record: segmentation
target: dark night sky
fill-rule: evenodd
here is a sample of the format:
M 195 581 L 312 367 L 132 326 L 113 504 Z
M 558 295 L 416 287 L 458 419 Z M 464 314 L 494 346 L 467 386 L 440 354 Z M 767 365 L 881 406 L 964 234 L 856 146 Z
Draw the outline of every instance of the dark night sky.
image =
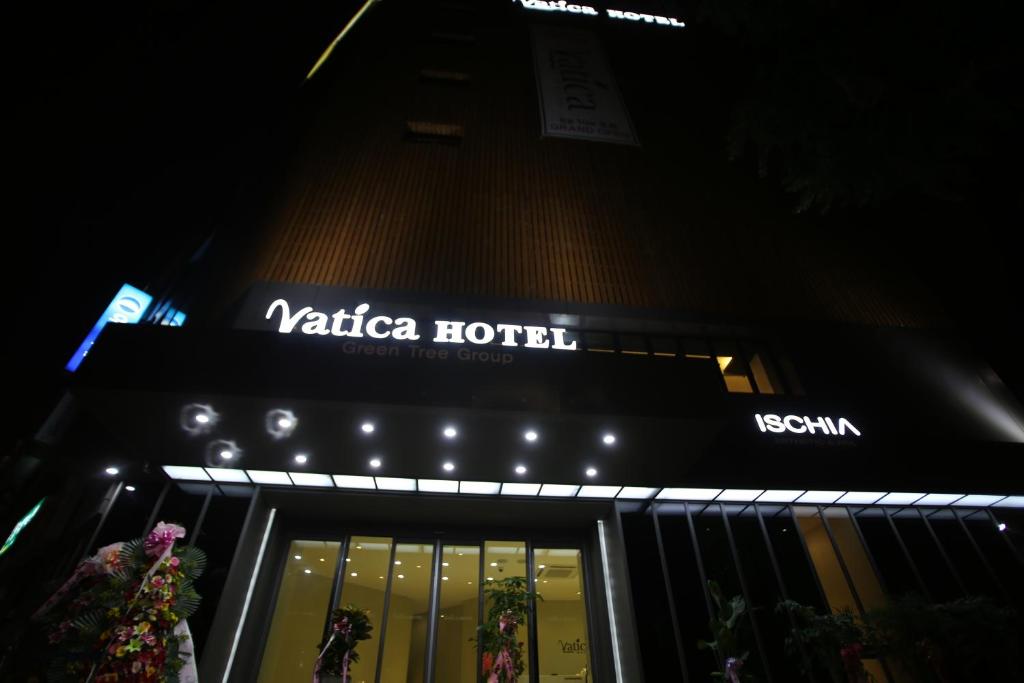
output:
M 189 252 L 229 216 L 225 213 L 257 185 L 245 171 L 281 151 L 281 130 L 302 75 L 357 3 L 182 2 L 166 5 L 109 4 L 30 8 L 8 26 L 7 87 L 15 182 L 5 287 L 9 307 L 5 363 L 20 402 L 7 424 L 2 453 L 32 433 L 60 395 L 63 364 L 122 281 L 145 283 L 172 256 Z M 786 5 L 748 0 L 694 0 L 678 13 L 692 23 L 685 38 L 704 50 L 699 66 L 724 122 L 720 131 L 723 156 L 732 141 L 739 165 L 772 186 L 785 201 L 817 212 L 830 202 L 827 225 L 900 252 L 943 302 L 964 334 L 1017 392 L 1024 396 L 1019 257 L 1013 237 L 1024 220 L 1021 168 L 1020 10 L 1012 3 L 932 3 L 916 9 L 806 0 Z M 666 82 L 665 107 L 693 106 L 694 93 L 679 92 Z M 815 194 L 786 192 L 786 187 L 811 187 Z

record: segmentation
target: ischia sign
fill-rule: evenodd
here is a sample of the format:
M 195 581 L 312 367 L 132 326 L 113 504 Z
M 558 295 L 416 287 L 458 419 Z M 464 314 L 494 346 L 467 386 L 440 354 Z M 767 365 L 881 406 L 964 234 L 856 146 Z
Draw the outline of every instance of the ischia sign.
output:
M 820 417 L 814 418 L 799 415 L 755 414 L 755 419 L 760 432 L 780 434 L 784 433 L 833 436 L 841 436 L 852 435 L 860 438 L 861 432 L 849 420 L 843 417 L 839 417 L 834 420 L 830 417 Z
M 395 317 L 371 312 L 369 303 L 359 303 L 349 312 L 342 307 L 332 312 L 317 310 L 311 306 L 295 308 L 285 298 L 278 298 L 271 303 L 264 318 L 275 323 L 278 333 L 405 341 L 417 341 L 423 337 L 416 320 L 410 317 Z M 566 339 L 567 331 L 563 328 L 507 323 L 494 324 L 451 320 L 434 320 L 428 334 L 434 343 L 484 345 L 497 343 L 504 347 L 517 347 L 571 351 L 577 350 L 577 341 Z

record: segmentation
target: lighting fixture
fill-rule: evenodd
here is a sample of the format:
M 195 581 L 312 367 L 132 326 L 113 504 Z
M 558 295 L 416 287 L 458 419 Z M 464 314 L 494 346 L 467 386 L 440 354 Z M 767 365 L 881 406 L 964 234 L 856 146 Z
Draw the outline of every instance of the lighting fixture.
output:
M 544 484 L 541 488 L 539 495 L 549 497 L 570 497 L 575 496 L 580 487 L 577 485 L 551 484 Z
M 300 555 L 294 555 L 294 559 L 297 560 L 301 560 L 302 558 L 302 556 Z
M 614 498 L 619 492 L 622 487 L 616 486 L 605 486 L 585 485 L 580 488 L 577 497 L 606 498 Z
M 665 488 L 657 495 L 657 499 L 674 500 L 698 500 L 709 501 L 714 499 L 721 491 L 721 489 L 695 488 Z
M 455 469 L 455 465 L 453 463 L 449 462 L 445 462 L 442 467 L 446 471 L 450 472 L 454 470 Z
M 532 430 L 527 430 L 523 436 L 526 441 L 532 443 L 538 439 L 538 435 L 536 431 Z
M 516 473 L 521 475 L 526 473 L 527 472 L 527 468 L 522 465 L 518 465 L 514 468 Z
M 416 479 L 381 477 L 375 477 L 377 488 L 382 490 L 405 491 L 416 491 Z
M 332 488 L 333 484 L 331 476 L 326 474 L 319 474 L 303 472 L 290 472 L 289 475 L 293 483 L 298 486 L 319 487 Z
M 193 403 L 183 406 L 179 416 L 179 423 L 182 429 L 190 435 L 195 436 L 210 432 L 219 420 L 219 416 L 210 405 L 206 404 Z
M 374 458 L 369 461 L 370 467 L 376 469 L 381 467 L 382 462 L 380 458 Z
M 724 489 L 714 500 L 726 502 L 750 502 L 756 499 L 764 490 L 738 489 Z
M 229 449 L 224 449 L 220 451 L 219 455 L 222 459 L 229 460 L 234 457 L 234 452 Z
M 876 502 L 876 504 L 883 505 L 910 505 L 921 498 L 926 494 L 920 493 L 891 492 L 886 495 Z
M 964 497 L 964 494 L 936 494 L 928 494 L 913 503 L 916 505 L 925 505 L 944 506 L 949 505 L 959 499 Z
M 620 499 L 648 499 L 654 497 L 658 491 L 658 488 L 648 487 L 623 487 L 617 496 Z
M 595 477 L 598 473 L 596 469 L 597 468 L 590 467 L 585 470 L 585 472 L 586 476 L 591 477 Z
M 448 581 L 450 577 L 444 576 L 442 578 L 443 581 Z
M 210 421 L 210 415 L 203 413 L 199 413 L 194 416 L 194 421 L 199 424 L 208 424 Z
M 1008 528 L 1006 523 L 1004 523 L 1000 522 L 999 524 L 998 522 L 997 529 L 1001 532 L 1005 532 Z
M 541 487 L 541 484 L 519 483 L 503 483 L 501 489 L 501 495 L 537 496 Z
M 360 427 L 362 432 L 366 434 L 374 433 L 375 429 L 375 425 L 370 422 L 365 422 Z
M 537 568 L 541 569 L 545 569 L 546 567 L 546 565 L 545 564 L 541 564 L 537 566 L 539 567 Z
M 1005 496 L 993 495 L 984 495 L 975 494 L 971 495 L 967 495 L 953 503 L 953 506 L 987 507 L 996 503 L 1003 499 Z
M 602 438 L 602 442 L 606 445 L 610 446 L 616 443 L 616 439 L 615 435 L 610 433 L 605 433 Z
M 298 423 L 298 420 L 292 411 L 284 409 L 273 409 L 268 411 L 265 417 L 265 428 L 267 432 L 273 439 L 278 440 L 285 439 L 292 435 Z
M 273 485 L 292 485 L 291 480 L 285 472 L 254 470 L 246 470 L 246 473 L 254 483 L 258 484 Z
M 356 572 L 351 572 L 350 575 L 352 577 L 358 577 L 358 573 Z
M 367 476 L 341 475 L 333 475 L 334 482 L 337 487 L 342 488 L 371 489 L 375 489 L 376 485 L 373 477 Z
M 877 501 L 885 495 L 885 492 L 855 492 L 851 491 L 846 493 L 836 501 L 836 504 L 871 504 Z
M 804 490 L 767 490 L 756 499 L 758 503 L 791 503 L 804 493 Z
M 495 495 L 500 492 L 501 484 L 496 482 L 462 481 L 459 484 L 459 493 L 467 494 L 488 495 Z
M 296 454 L 294 457 L 294 461 L 298 464 L 303 465 L 301 464 L 306 464 L 308 460 L 308 456 L 304 454 Z
M 458 433 L 456 428 L 450 425 L 443 428 L 443 433 L 444 437 L 448 439 L 452 439 L 456 437 Z
M 210 477 L 202 467 L 164 465 L 162 468 L 167 475 L 172 479 L 179 480 L 198 480 L 209 481 Z
M 105 469 L 106 474 L 113 476 L 117 475 L 119 473 L 119 469 L 116 467 L 109 467 Z
M 125 485 L 125 490 L 129 492 L 133 492 L 136 491 L 136 487 L 131 485 L 127 485 L 126 487 Z
M 841 491 L 815 491 L 807 491 L 796 500 L 797 503 L 810 504 L 832 504 L 843 495 L 847 492 Z
M 226 483 L 250 483 L 250 481 L 242 469 L 219 468 L 211 467 L 205 469 L 206 473 L 215 481 Z
M 405 578 L 404 574 L 398 574 L 397 577 L 399 579 L 403 579 Z
M 492 562 L 488 565 L 492 567 L 496 567 L 498 566 L 497 562 Z
M 307 568 L 308 569 L 304 569 L 304 573 L 307 574 L 311 574 L 312 572 L 311 570 Z
M 420 479 L 418 482 L 418 490 L 422 492 L 443 493 L 457 493 L 459 488 L 459 482 L 451 480 L 430 480 Z

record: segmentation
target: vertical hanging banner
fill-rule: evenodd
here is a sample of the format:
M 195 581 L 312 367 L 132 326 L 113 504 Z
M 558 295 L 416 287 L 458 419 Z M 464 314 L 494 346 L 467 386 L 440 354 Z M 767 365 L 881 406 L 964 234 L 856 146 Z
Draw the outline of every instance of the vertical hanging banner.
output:
M 569 138 L 639 146 L 639 142 L 597 36 L 588 31 L 535 25 L 532 30 L 535 68 L 543 136 Z

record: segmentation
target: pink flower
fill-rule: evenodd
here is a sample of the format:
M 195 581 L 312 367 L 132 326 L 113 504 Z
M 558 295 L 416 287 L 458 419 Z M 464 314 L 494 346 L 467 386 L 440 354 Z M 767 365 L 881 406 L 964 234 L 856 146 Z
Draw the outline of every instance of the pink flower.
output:
M 169 561 L 170 566 L 173 567 L 177 568 L 180 564 L 180 560 L 177 556 L 172 556 Z
M 157 575 L 152 577 L 151 581 L 152 585 L 156 587 L 160 587 L 164 585 L 164 580 L 161 576 Z

